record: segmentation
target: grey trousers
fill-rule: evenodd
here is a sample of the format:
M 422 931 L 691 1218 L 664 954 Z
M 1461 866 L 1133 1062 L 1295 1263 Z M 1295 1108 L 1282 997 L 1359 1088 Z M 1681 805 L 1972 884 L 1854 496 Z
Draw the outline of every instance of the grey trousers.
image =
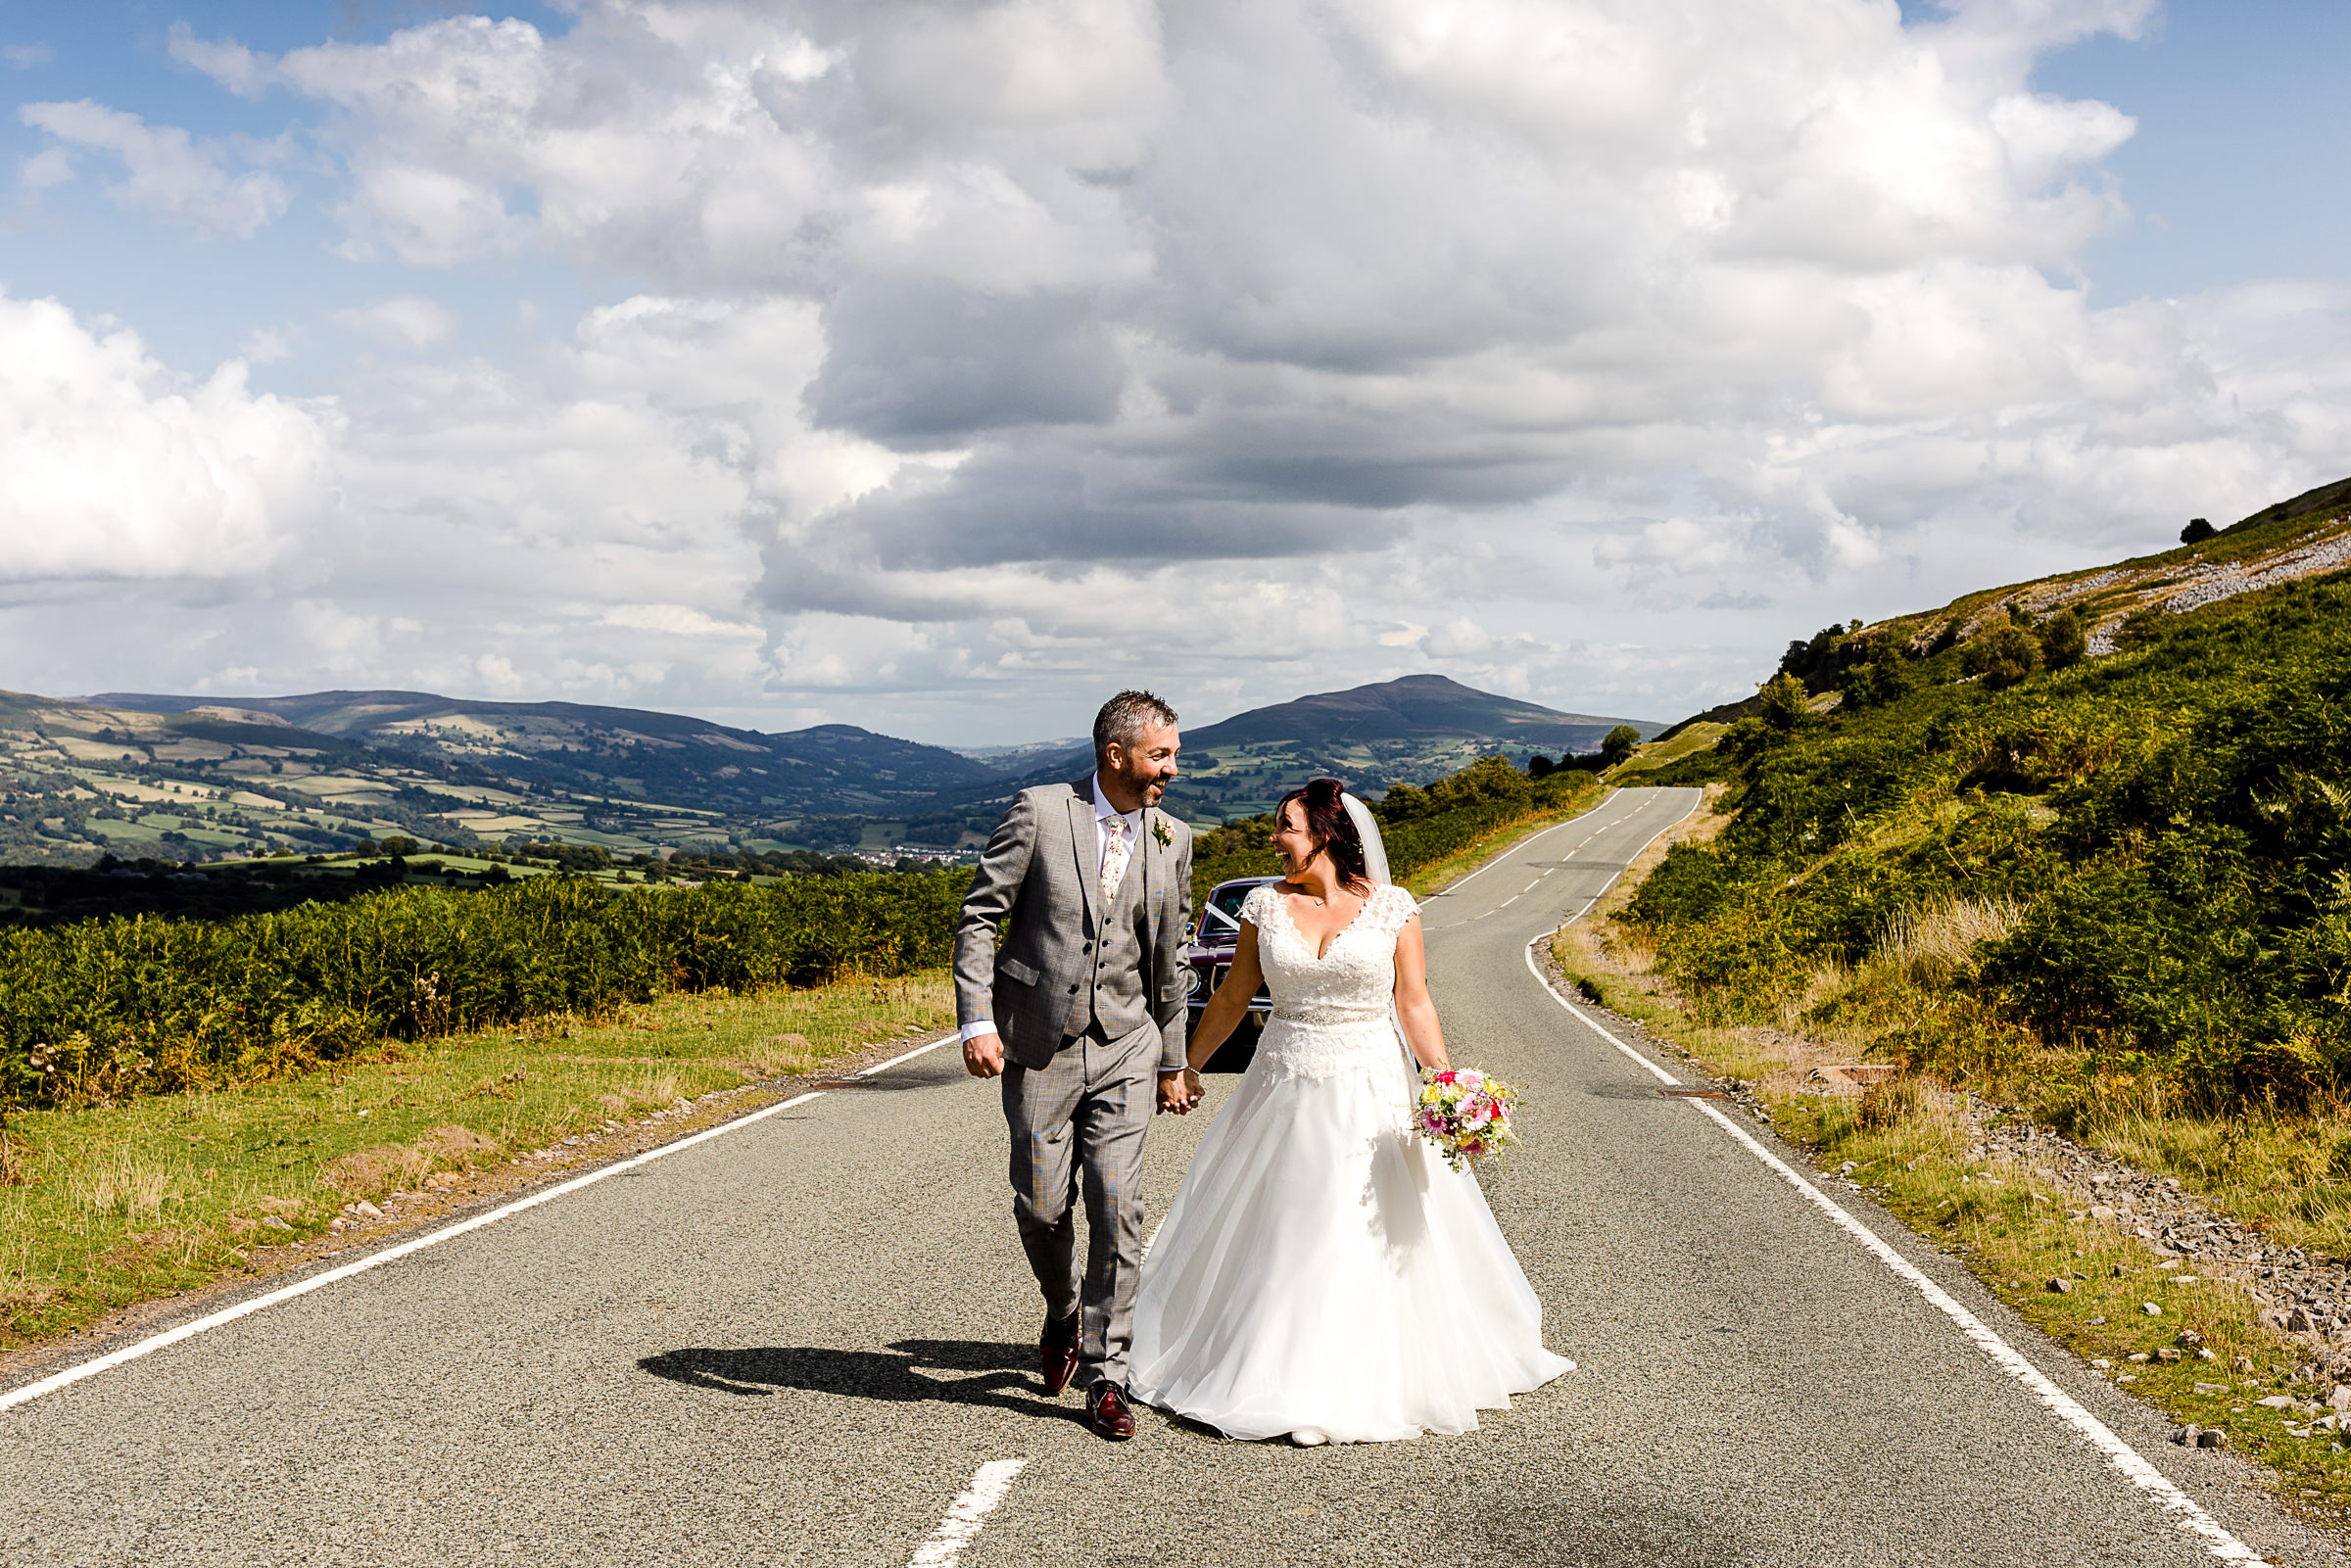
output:
M 1002 1079 L 1003 1105 L 1011 1135 L 1010 1174 L 1021 1240 L 1053 1322 L 1082 1311 L 1077 1386 L 1083 1390 L 1101 1379 L 1125 1385 L 1142 1246 L 1141 1151 L 1155 1110 L 1161 1038 L 1157 1025 L 1148 1024 L 1111 1043 L 1080 1037 L 1067 1040 L 1044 1069 L 1008 1064 Z M 1075 1269 L 1075 1209 L 1081 1190 L 1087 1219 L 1088 1250 L 1082 1282 Z

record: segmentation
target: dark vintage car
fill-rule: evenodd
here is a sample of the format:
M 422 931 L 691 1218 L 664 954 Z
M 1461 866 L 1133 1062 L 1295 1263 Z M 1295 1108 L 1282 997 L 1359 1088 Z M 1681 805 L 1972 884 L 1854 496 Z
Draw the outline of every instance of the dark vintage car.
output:
M 1280 879 L 1273 877 L 1253 877 L 1227 880 L 1215 885 L 1202 905 L 1198 926 L 1184 954 L 1196 976 L 1189 1003 L 1189 1023 L 1195 1030 L 1208 1000 L 1223 983 L 1232 963 L 1240 926 L 1239 907 L 1256 886 Z M 1243 1021 L 1206 1066 L 1208 1071 L 1244 1071 L 1253 1056 L 1261 1029 L 1271 1010 L 1271 998 L 1261 985 Z

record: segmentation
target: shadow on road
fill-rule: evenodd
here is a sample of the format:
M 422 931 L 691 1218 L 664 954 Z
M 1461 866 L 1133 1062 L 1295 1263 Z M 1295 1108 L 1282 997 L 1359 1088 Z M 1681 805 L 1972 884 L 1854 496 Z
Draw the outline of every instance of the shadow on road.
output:
M 1034 1345 L 940 1340 L 906 1340 L 893 1343 L 887 1352 L 815 1348 L 685 1348 L 639 1359 L 641 1370 L 689 1386 L 743 1396 L 761 1396 L 788 1389 L 897 1402 L 936 1402 L 1012 1410 L 1027 1414 L 1083 1421 L 1083 1408 L 1050 1402 L 1033 1393 L 1031 1368 L 1037 1354 Z M 933 1372 L 975 1375 L 934 1377 Z

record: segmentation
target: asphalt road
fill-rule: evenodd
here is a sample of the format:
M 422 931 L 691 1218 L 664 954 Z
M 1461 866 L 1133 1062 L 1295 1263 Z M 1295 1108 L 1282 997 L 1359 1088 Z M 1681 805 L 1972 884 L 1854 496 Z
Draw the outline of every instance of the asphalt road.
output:
M 1031 1370 L 1039 1307 L 1013 1236 L 998 1100 L 946 1050 L 0 1412 L 0 1560 L 10 1564 L 876 1563 L 1080 1564 L 2193 1564 L 2215 1557 L 1936 1307 L 1717 1124 L 1555 1003 L 1526 968 L 1525 944 L 1594 899 L 1643 843 L 1692 807 L 1694 791 L 1631 791 L 1519 847 L 1425 907 L 1433 984 L 1455 1057 L 1523 1083 L 1525 1148 L 1486 1184 L 1499 1218 L 1546 1305 L 1548 1341 L 1581 1367 L 1464 1437 L 1316 1449 L 1228 1442 L 1143 1410 L 1135 1441 L 1111 1447 L 1085 1430 L 1078 1398 L 1040 1399 Z M 2237 1536 L 2277 1561 L 2337 1562 L 2332 1551 L 2247 1486 L 2235 1460 L 2169 1446 L 2159 1420 L 2047 1345 L 1953 1265 L 1842 1186 L 1835 1196 Z M 1148 1199 L 1163 1210 L 1208 1117 L 1159 1120 L 1147 1153 Z M 985 1464 L 1023 1460 L 992 1509 L 931 1540 Z

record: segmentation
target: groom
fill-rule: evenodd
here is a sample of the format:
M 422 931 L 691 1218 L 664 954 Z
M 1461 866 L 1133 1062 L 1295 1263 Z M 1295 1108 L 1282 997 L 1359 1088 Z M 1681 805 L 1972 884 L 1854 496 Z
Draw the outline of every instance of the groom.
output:
M 1022 790 L 989 840 L 960 913 L 954 967 L 965 1065 L 976 1077 L 1002 1075 L 1016 1222 L 1049 1312 L 1039 1346 L 1045 1392 L 1057 1397 L 1081 1373 L 1090 1424 L 1105 1439 L 1127 1440 L 1135 1430 L 1125 1385 L 1142 1240 L 1138 1160 L 1154 1108 L 1184 1114 L 1198 1099 L 1183 1077 L 1191 844 L 1187 826 L 1154 808 L 1177 771 L 1177 713 L 1150 692 L 1124 690 L 1105 703 L 1093 725 L 1095 771 L 1087 780 Z M 1082 1287 L 1076 1272 L 1074 1205 L 1081 1185 L 1089 1239 Z

